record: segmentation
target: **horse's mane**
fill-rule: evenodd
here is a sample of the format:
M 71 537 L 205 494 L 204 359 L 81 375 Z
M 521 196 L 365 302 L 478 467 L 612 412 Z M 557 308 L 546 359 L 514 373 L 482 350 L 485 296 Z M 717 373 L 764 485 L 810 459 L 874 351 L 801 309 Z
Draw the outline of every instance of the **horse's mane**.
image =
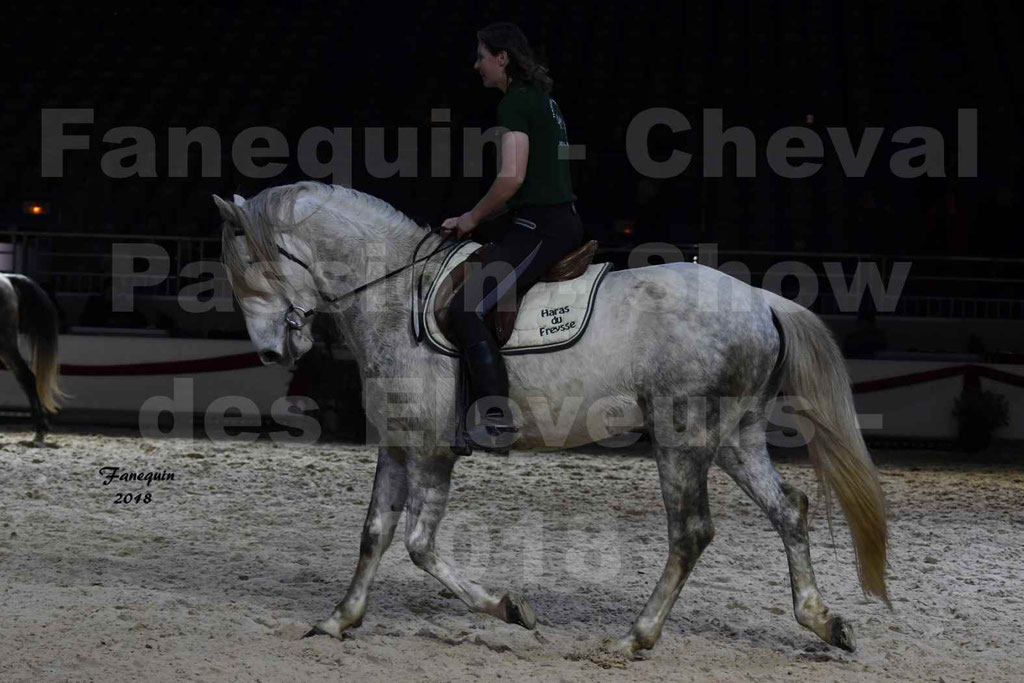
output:
M 303 182 L 265 189 L 234 210 L 234 219 L 225 221 L 222 228 L 222 258 L 237 294 L 243 296 L 266 294 L 266 290 L 254 284 L 250 274 L 254 264 L 260 264 L 259 272 L 275 291 L 282 292 L 285 278 L 280 266 L 277 237 L 283 233 L 295 233 L 307 225 L 324 225 L 324 220 L 314 222 L 314 218 L 329 218 L 335 226 L 351 226 L 352 238 L 363 241 L 369 229 L 377 238 L 394 241 L 409 233 L 424 230 L 409 217 L 381 199 L 354 189 L 312 181 Z M 314 200 L 314 208 L 303 216 L 296 215 L 300 200 L 308 197 Z M 243 234 L 250 255 L 247 260 L 240 252 L 236 238 Z

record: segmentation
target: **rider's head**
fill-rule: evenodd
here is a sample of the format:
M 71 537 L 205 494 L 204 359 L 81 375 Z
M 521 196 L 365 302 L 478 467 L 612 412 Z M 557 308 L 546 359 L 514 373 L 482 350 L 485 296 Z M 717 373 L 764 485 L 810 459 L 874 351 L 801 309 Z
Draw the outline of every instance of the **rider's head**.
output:
M 517 25 L 507 22 L 497 22 L 489 25 L 477 32 L 478 44 L 476 61 L 473 67 L 480 73 L 485 87 L 495 87 L 505 90 L 511 80 L 524 83 L 533 82 L 546 92 L 550 92 L 553 82 L 544 66 L 538 63 L 526 37 Z

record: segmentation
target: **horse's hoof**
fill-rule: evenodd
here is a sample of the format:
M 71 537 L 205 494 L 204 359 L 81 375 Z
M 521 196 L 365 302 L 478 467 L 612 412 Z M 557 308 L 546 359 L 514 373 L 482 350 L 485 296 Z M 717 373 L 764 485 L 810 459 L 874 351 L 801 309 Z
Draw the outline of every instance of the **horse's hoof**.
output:
M 523 596 L 516 593 L 508 593 L 503 597 L 499 607 L 503 610 L 504 620 L 508 623 L 518 624 L 529 630 L 533 630 L 536 625 L 536 617 L 533 609 Z
M 348 629 L 357 628 L 362 625 L 362 618 L 345 625 L 333 616 L 320 622 L 312 627 L 302 638 L 303 639 L 323 635 L 331 636 L 339 640 L 344 640 L 354 637 L 348 631 Z
M 304 639 L 322 635 L 330 635 L 329 633 L 323 630 L 317 626 L 313 626 L 306 634 L 301 637 Z
M 631 634 L 624 637 L 615 639 L 610 638 L 605 640 L 602 645 L 604 652 L 611 656 L 623 659 L 625 661 L 634 661 L 636 652 L 639 648 L 634 636 Z
M 352 634 L 347 631 L 342 631 L 337 634 L 333 634 L 323 629 L 318 626 L 314 626 L 310 631 L 303 635 L 301 639 L 304 639 L 322 635 L 330 636 L 342 641 L 354 638 Z
M 830 635 L 830 643 L 834 646 L 849 652 L 855 652 L 856 646 L 853 627 L 846 621 L 838 616 L 834 616 L 829 620 Z

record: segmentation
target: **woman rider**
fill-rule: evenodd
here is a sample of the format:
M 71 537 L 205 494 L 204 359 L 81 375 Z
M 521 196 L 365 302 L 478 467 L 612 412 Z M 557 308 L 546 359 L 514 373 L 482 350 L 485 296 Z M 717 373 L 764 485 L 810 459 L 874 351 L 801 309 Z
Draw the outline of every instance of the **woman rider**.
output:
M 496 243 L 485 257 L 472 256 L 466 278 L 449 305 L 449 319 L 467 369 L 472 403 L 477 402 L 481 419 L 474 421 L 473 409 L 467 417 L 467 439 L 483 450 L 506 453 L 517 432 L 508 403 L 508 377 L 499 348 L 483 319 L 512 288 L 521 293 L 543 276 L 556 261 L 582 244 L 583 228 L 574 206 L 568 163 L 568 145 L 565 124 L 558 106 L 549 94 L 553 83 L 545 68 L 537 63 L 522 31 L 514 24 L 502 22 L 490 25 L 478 32 L 477 58 L 474 66 L 486 87 L 499 88 L 504 94 L 498 106 L 497 124 L 504 129 L 500 139 L 501 160 L 499 173 L 487 193 L 470 211 L 444 221 L 441 229 L 455 232 L 460 239 L 473 231 L 482 220 L 507 205 L 510 221 L 503 234 L 490 238 Z

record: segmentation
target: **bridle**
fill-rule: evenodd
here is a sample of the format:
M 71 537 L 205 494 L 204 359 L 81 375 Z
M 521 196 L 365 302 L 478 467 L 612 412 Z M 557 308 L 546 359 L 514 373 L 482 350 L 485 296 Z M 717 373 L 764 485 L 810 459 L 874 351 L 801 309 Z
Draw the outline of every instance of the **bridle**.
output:
M 417 245 L 413 254 L 413 259 L 410 263 L 338 296 L 330 297 L 322 290 L 317 287 L 317 293 L 321 300 L 321 304 L 315 307 L 307 309 L 294 304 L 286 297 L 289 307 L 284 316 L 286 326 L 290 329 L 297 331 L 304 328 L 307 320 L 316 314 L 329 308 L 338 302 L 367 289 L 372 286 L 398 274 L 420 262 L 428 260 L 439 252 L 456 247 L 457 243 L 448 244 L 454 232 L 450 232 L 442 238 L 442 242 L 436 249 L 426 256 L 416 259 L 419 250 L 428 237 L 436 231 L 428 228 L 428 232 L 423 237 Z M 307 263 L 283 247 L 278 244 L 277 249 L 280 254 L 305 269 L 316 282 L 312 269 Z M 241 231 L 235 235 L 244 235 Z

